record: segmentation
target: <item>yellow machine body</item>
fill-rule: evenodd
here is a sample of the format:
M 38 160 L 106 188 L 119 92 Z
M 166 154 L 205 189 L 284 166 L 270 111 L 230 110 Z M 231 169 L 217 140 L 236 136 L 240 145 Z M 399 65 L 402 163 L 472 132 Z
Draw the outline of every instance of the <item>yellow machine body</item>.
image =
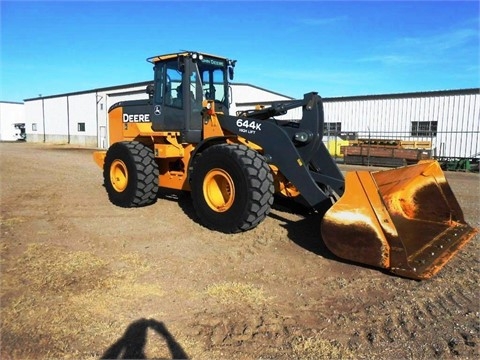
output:
M 118 107 L 109 112 L 109 141 L 110 145 L 117 142 L 138 140 L 148 145 L 153 147 L 155 156 L 159 169 L 159 186 L 165 188 L 177 190 L 190 190 L 187 178 L 187 170 L 191 154 L 195 147 L 195 144 L 183 143 L 179 143 L 178 140 L 180 133 L 172 131 L 160 132 L 151 130 L 151 123 L 147 122 L 123 122 L 123 107 Z M 214 110 L 215 102 L 204 101 L 204 106 L 209 106 L 211 110 L 208 123 L 203 123 L 203 133 L 206 138 L 222 137 L 227 134 L 222 128 L 219 123 L 217 115 Z M 94 151 L 93 157 L 99 168 L 103 168 L 106 154 L 105 150 Z M 259 147 L 241 137 L 236 137 L 231 139 L 232 141 L 246 145 L 258 151 Z M 279 178 L 276 182 L 276 185 L 282 183 L 287 180 Z M 284 187 L 288 185 L 278 185 Z

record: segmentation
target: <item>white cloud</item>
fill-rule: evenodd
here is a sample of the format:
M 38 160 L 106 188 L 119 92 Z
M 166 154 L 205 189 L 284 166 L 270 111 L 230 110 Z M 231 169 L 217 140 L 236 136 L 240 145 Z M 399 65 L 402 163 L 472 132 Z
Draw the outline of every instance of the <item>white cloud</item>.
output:
M 386 65 L 442 64 L 454 61 L 468 61 L 465 54 L 469 54 L 470 58 L 475 51 L 478 60 L 479 48 L 479 31 L 472 28 L 464 27 L 434 34 L 404 37 L 398 38 L 392 41 L 381 50 L 377 50 L 376 54 L 364 57 L 358 60 L 360 62 L 373 62 L 382 63 Z
M 391 54 L 385 54 L 383 55 L 377 55 L 366 57 L 361 58 L 356 61 L 361 62 L 378 62 L 389 65 L 402 65 L 424 63 L 430 62 L 424 58 L 423 60 L 417 57 L 413 57 L 405 55 Z
M 464 28 L 462 29 L 457 29 L 448 32 L 424 36 L 412 37 L 405 37 L 397 40 L 397 47 L 408 49 L 421 49 L 425 52 L 426 51 L 436 53 L 454 50 L 467 45 L 473 40 L 477 40 L 477 46 L 478 44 L 479 34 L 478 30 L 476 31 L 470 28 Z

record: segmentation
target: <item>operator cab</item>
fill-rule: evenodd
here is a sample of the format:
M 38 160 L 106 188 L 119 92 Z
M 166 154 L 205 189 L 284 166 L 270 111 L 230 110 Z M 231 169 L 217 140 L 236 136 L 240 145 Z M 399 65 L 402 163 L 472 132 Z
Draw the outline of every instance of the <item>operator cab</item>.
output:
M 151 111 L 152 127 L 153 131 L 180 131 L 182 143 L 199 143 L 202 138 L 202 100 L 214 100 L 216 111 L 227 115 L 230 103 L 228 79 L 232 80 L 235 61 L 215 56 L 193 52 L 184 52 L 153 57 L 146 60 L 154 64 L 154 85 L 147 88 L 153 106 Z

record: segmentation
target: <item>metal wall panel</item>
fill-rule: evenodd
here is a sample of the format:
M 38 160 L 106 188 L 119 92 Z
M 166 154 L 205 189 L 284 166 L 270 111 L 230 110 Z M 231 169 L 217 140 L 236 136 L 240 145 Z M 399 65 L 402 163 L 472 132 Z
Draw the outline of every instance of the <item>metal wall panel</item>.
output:
M 85 93 L 87 94 L 82 94 L 67 96 L 68 106 L 68 116 L 66 120 L 68 124 L 69 131 L 68 136 L 68 143 L 86 146 L 97 146 L 97 124 L 96 101 L 95 93 Z
M 68 98 L 69 112 L 68 117 L 70 134 L 75 135 L 96 136 L 97 131 L 96 128 L 96 100 L 95 93 L 89 93 L 66 97 Z M 85 131 L 79 131 L 79 123 L 85 124 Z
M 64 142 L 67 136 L 68 132 L 67 122 L 64 120 L 67 119 L 67 97 L 59 97 L 57 98 L 44 99 L 45 132 L 48 142 Z
M 25 128 L 28 142 L 44 142 L 43 127 L 43 99 L 38 99 L 36 100 L 25 101 L 24 105 L 25 107 Z
M 471 93 L 440 92 L 437 96 L 436 92 L 428 93 L 423 96 L 419 95 L 402 97 L 394 94 L 388 99 L 388 95 L 380 96 L 368 96 L 342 100 L 342 98 L 330 99 L 324 99 L 325 117 L 325 122 L 341 122 L 342 132 L 356 132 L 360 138 L 393 139 L 423 141 L 431 141 L 434 155 L 445 157 L 468 157 L 480 151 L 479 139 L 480 117 L 480 94 L 473 89 Z M 428 134 L 412 135 L 412 122 L 436 122 L 437 129 Z

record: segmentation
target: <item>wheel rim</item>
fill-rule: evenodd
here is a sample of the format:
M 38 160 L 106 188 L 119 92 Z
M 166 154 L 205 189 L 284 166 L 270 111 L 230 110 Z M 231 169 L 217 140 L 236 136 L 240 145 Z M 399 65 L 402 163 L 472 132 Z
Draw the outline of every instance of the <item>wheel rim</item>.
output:
M 209 171 L 205 177 L 203 184 L 203 190 L 205 201 L 212 210 L 216 212 L 224 212 L 230 209 L 234 202 L 235 196 L 235 187 L 232 179 L 228 173 L 221 169 L 214 169 Z
M 110 170 L 110 177 L 111 183 L 114 189 L 118 192 L 122 192 L 126 189 L 128 182 L 128 173 L 126 165 L 123 161 L 117 159 L 113 161 Z

